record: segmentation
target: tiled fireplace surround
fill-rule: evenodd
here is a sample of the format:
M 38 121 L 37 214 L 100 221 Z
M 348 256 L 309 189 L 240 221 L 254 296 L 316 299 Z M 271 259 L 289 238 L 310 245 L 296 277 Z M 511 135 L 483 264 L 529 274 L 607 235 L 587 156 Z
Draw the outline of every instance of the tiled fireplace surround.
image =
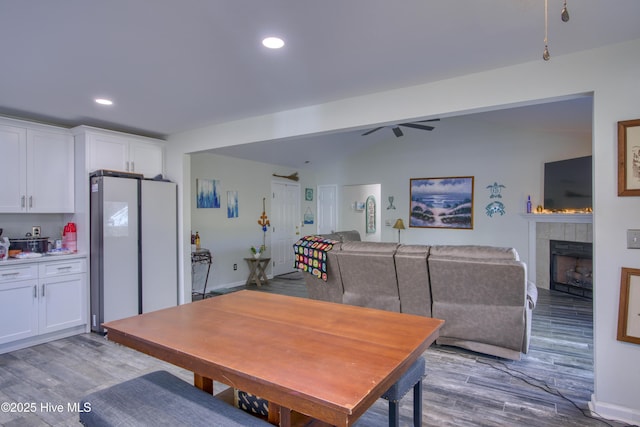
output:
M 528 268 L 529 280 L 534 282 L 538 288 L 550 289 L 550 240 L 557 240 L 593 243 L 592 214 L 529 214 L 525 216 L 529 223 L 529 252 L 530 256 Z

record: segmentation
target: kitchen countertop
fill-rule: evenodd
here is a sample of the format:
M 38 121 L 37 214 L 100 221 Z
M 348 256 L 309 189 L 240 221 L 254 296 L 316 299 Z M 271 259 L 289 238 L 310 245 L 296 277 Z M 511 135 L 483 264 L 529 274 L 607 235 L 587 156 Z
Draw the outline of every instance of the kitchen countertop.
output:
M 46 254 L 41 257 L 33 258 L 24 258 L 20 259 L 14 258 L 9 258 L 5 260 L 0 261 L 0 267 L 7 266 L 11 266 L 21 264 L 35 263 L 44 262 L 57 261 L 61 261 L 78 258 L 86 258 L 89 254 L 82 252 L 83 253 L 78 252 L 78 253 L 67 254 L 63 255 L 52 255 Z

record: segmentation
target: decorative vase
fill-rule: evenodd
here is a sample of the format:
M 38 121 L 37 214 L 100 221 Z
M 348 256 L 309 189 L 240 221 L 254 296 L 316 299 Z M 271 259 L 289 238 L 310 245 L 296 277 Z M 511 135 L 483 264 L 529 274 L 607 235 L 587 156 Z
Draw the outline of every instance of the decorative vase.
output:
M 257 252 L 253 254 L 253 256 L 255 259 L 259 259 L 261 255 L 261 252 Z

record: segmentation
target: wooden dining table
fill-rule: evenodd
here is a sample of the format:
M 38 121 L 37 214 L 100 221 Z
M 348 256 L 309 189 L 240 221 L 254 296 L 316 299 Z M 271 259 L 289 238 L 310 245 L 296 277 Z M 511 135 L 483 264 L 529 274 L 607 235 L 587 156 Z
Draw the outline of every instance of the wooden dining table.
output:
M 103 324 L 109 339 L 193 372 L 195 385 L 213 394 L 214 380 L 268 400 L 269 422 L 286 427 L 300 414 L 319 421 L 319 425 L 350 426 L 411 366 L 435 340 L 444 321 L 439 319 L 254 291 L 244 290 Z

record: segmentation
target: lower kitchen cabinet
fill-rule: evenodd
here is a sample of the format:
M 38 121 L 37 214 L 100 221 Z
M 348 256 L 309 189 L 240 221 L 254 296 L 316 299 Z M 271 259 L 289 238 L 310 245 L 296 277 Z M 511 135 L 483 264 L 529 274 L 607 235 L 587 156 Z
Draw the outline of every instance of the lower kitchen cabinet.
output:
M 59 338 L 63 335 L 71 335 L 83 331 L 87 323 L 87 282 L 85 257 L 67 260 L 43 261 L 26 264 L 0 266 L 0 353 L 17 349 Z
M 38 302 L 37 291 L 38 285 L 37 280 L 24 280 L 20 281 L 0 283 L 0 344 L 23 339 L 31 337 L 38 334 Z
M 85 303 L 85 298 L 86 278 L 82 275 L 77 274 L 48 279 L 40 283 L 40 290 L 38 314 L 39 316 L 39 333 L 48 333 L 66 329 L 70 327 L 82 325 L 86 324 Z

